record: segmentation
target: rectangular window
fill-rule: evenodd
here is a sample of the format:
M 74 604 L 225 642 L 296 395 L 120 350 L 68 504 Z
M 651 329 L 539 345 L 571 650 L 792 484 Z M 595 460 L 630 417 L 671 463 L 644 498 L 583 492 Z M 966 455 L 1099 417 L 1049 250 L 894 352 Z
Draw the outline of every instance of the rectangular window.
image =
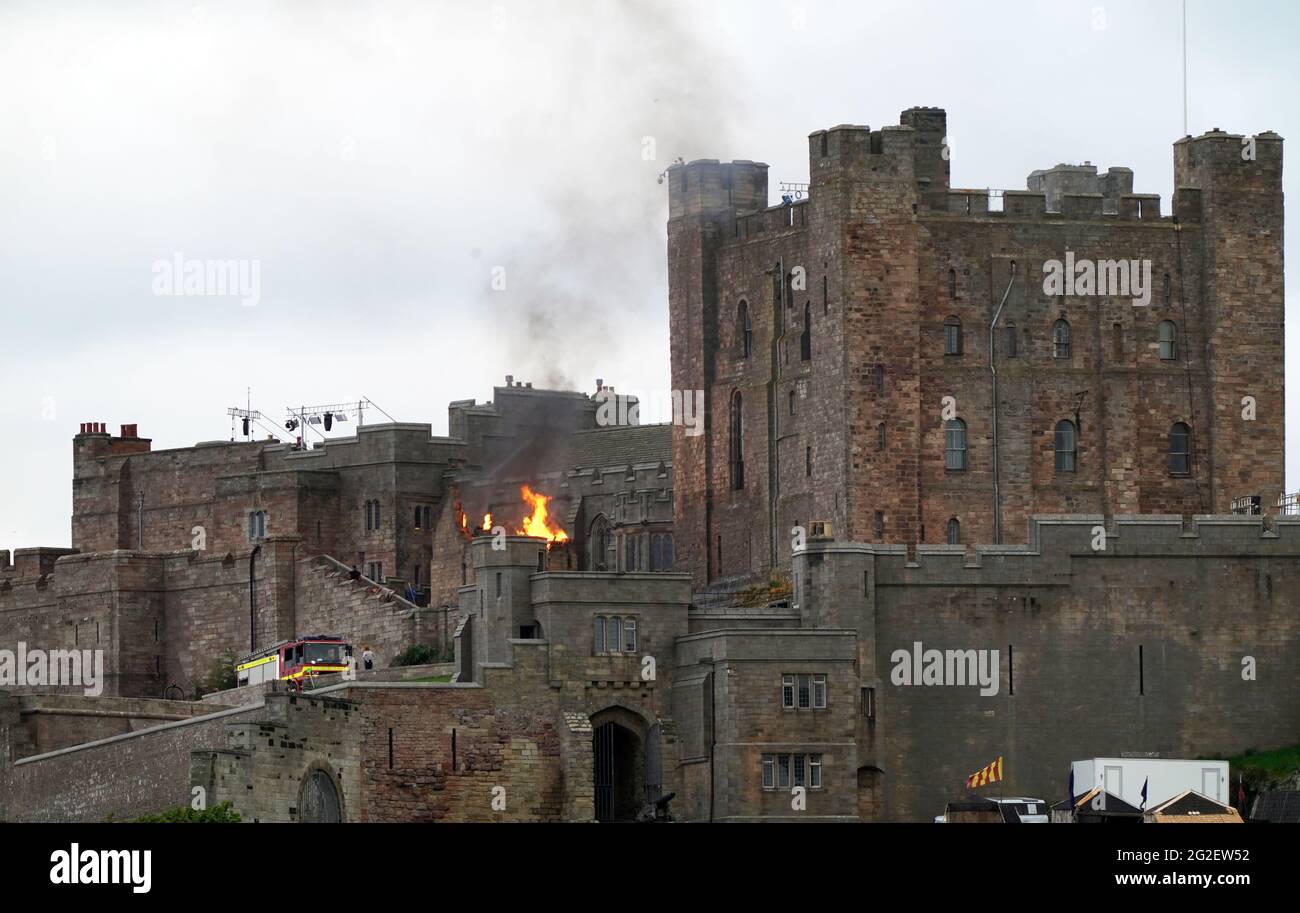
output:
M 797 675 L 798 687 L 798 707 L 801 709 L 806 709 L 810 707 L 811 700 L 810 683 L 810 676 L 806 674 Z
M 827 705 L 827 699 L 826 674 L 817 674 L 813 676 L 813 707 L 817 709 L 825 709 Z
M 616 616 L 607 618 L 606 631 L 606 644 L 608 652 L 618 652 L 621 639 L 621 619 Z
M 500 571 L 495 574 L 495 595 L 497 599 L 500 599 L 502 594 L 502 575 Z
M 775 788 L 775 756 L 772 754 L 764 754 L 762 757 L 762 789 L 771 789 Z
M 794 688 L 795 676 L 788 674 L 782 676 L 782 704 L 783 708 L 791 709 L 794 708 Z
M 869 720 L 875 720 L 874 692 L 874 688 L 867 687 L 861 689 L 863 715 Z
M 627 618 L 624 623 L 624 652 L 629 653 L 635 653 L 637 650 L 637 624 L 636 620 L 632 618 Z
M 594 642 L 593 649 L 595 653 L 603 653 L 605 650 L 605 620 L 603 616 L 596 616 L 594 620 Z
M 806 756 L 802 754 L 797 754 L 793 756 L 794 772 L 794 786 L 799 787 L 806 787 Z
M 822 754 L 813 754 L 809 756 L 809 788 L 814 789 L 820 789 L 822 786 Z
M 787 789 L 790 787 L 791 763 L 791 755 L 787 754 L 782 754 L 778 756 L 778 788 Z

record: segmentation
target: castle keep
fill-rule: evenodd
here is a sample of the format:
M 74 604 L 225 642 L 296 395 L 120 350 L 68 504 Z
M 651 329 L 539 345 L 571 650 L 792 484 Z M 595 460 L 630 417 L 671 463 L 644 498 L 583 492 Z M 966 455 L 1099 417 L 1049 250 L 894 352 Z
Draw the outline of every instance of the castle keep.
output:
M 1282 138 L 1267 132 L 1248 139 L 1216 131 L 1175 143 L 1173 211 L 1163 214 L 1159 196 L 1133 193 L 1132 171 L 1061 165 L 1029 175 L 1028 190 L 997 192 L 951 188 L 945 111 L 914 107 L 883 129 L 843 125 L 809 136 L 809 197 L 768 208 L 767 166 L 752 162 L 697 161 L 669 168 L 669 266 L 673 387 L 707 391 L 705 436 L 674 435 L 678 561 L 700 586 L 789 566 L 791 526 L 830 520 L 839 538 L 901 544 L 1022 541 L 1032 513 L 1227 513 L 1237 497 L 1257 496 L 1272 506 L 1283 487 Z M 1133 295 L 1048 296 L 1043 289 L 1045 262 L 1150 261 L 1150 304 L 1134 306 Z M 1254 419 L 1242 420 L 1244 396 L 1254 398 Z
M 1064 165 L 1030 174 L 1024 192 L 951 189 L 944 111 L 915 107 L 894 128 L 838 127 L 810 136 L 810 196 L 769 208 L 765 165 L 700 161 L 670 167 L 668 246 L 673 388 L 705 393 L 704 434 L 669 425 L 606 424 L 600 407 L 613 392 L 543 391 L 507 378 L 488 403 L 452 402 L 446 438 L 422 424 L 369 425 L 312 447 L 270 441 L 218 442 L 159 452 L 129 424 L 116 436 L 91 422 L 74 438 L 72 548 L 0 552 L 0 644 L 104 651 L 104 696 L 33 686 L 0 691 L 0 820 L 102 820 L 189 802 L 193 787 L 252 821 L 628 821 L 670 793 L 673 816 L 685 821 L 931 821 L 975 769 L 1004 756 L 1007 793 L 1058 798 L 1070 760 L 1142 752 L 1197 758 L 1300 741 L 1300 518 L 1283 505 L 1281 137 L 1211 133 L 1175 143 L 1172 215 L 1123 168 Z M 193 698 L 223 655 L 327 630 L 375 648 L 377 669 L 298 693 L 256 685 Z M 1067 295 L 1045 290 L 1052 261 L 1096 264 L 1092 281 L 1126 278 L 1101 296 L 1072 271 Z M 392 659 L 421 643 L 455 661 L 407 670 Z M 545 496 L 549 527 L 528 526 L 523 487 Z M 919 667 L 934 652 L 965 676 L 933 678 Z

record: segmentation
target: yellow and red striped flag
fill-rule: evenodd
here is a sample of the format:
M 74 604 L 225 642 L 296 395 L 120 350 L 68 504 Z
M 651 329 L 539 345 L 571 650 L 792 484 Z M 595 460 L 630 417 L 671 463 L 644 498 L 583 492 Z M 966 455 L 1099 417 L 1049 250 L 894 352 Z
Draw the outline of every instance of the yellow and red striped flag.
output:
M 981 770 L 967 777 L 966 785 L 967 789 L 975 789 L 991 783 L 998 782 L 1003 779 L 1003 759 L 1000 755 L 996 760 Z

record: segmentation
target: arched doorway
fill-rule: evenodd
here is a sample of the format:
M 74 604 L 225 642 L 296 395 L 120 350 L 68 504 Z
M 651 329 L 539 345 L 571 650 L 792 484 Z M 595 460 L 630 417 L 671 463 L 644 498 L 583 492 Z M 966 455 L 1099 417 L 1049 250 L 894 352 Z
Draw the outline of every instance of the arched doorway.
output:
M 634 821 L 648 801 L 648 767 L 658 768 L 658 728 L 648 729 L 647 722 L 638 714 L 624 707 L 612 707 L 592 715 L 595 804 L 596 820 L 603 822 Z M 654 740 L 647 738 L 647 733 L 654 734 Z M 658 790 L 657 780 L 652 789 Z
M 342 819 L 340 797 L 333 780 L 327 772 L 319 768 L 314 768 L 304 777 L 299 798 L 299 820 L 304 823 L 340 823 Z

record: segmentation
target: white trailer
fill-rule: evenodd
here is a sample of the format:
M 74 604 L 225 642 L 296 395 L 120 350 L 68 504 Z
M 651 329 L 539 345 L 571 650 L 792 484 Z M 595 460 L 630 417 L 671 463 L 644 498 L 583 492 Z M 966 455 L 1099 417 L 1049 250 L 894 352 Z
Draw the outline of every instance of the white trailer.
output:
M 1096 758 L 1072 762 L 1073 790 L 1076 797 L 1097 786 L 1138 808 L 1143 808 L 1142 789 L 1148 783 L 1145 809 L 1151 809 L 1189 789 L 1223 803 L 1230 803 L 1228 761 L 1136 758 Z

